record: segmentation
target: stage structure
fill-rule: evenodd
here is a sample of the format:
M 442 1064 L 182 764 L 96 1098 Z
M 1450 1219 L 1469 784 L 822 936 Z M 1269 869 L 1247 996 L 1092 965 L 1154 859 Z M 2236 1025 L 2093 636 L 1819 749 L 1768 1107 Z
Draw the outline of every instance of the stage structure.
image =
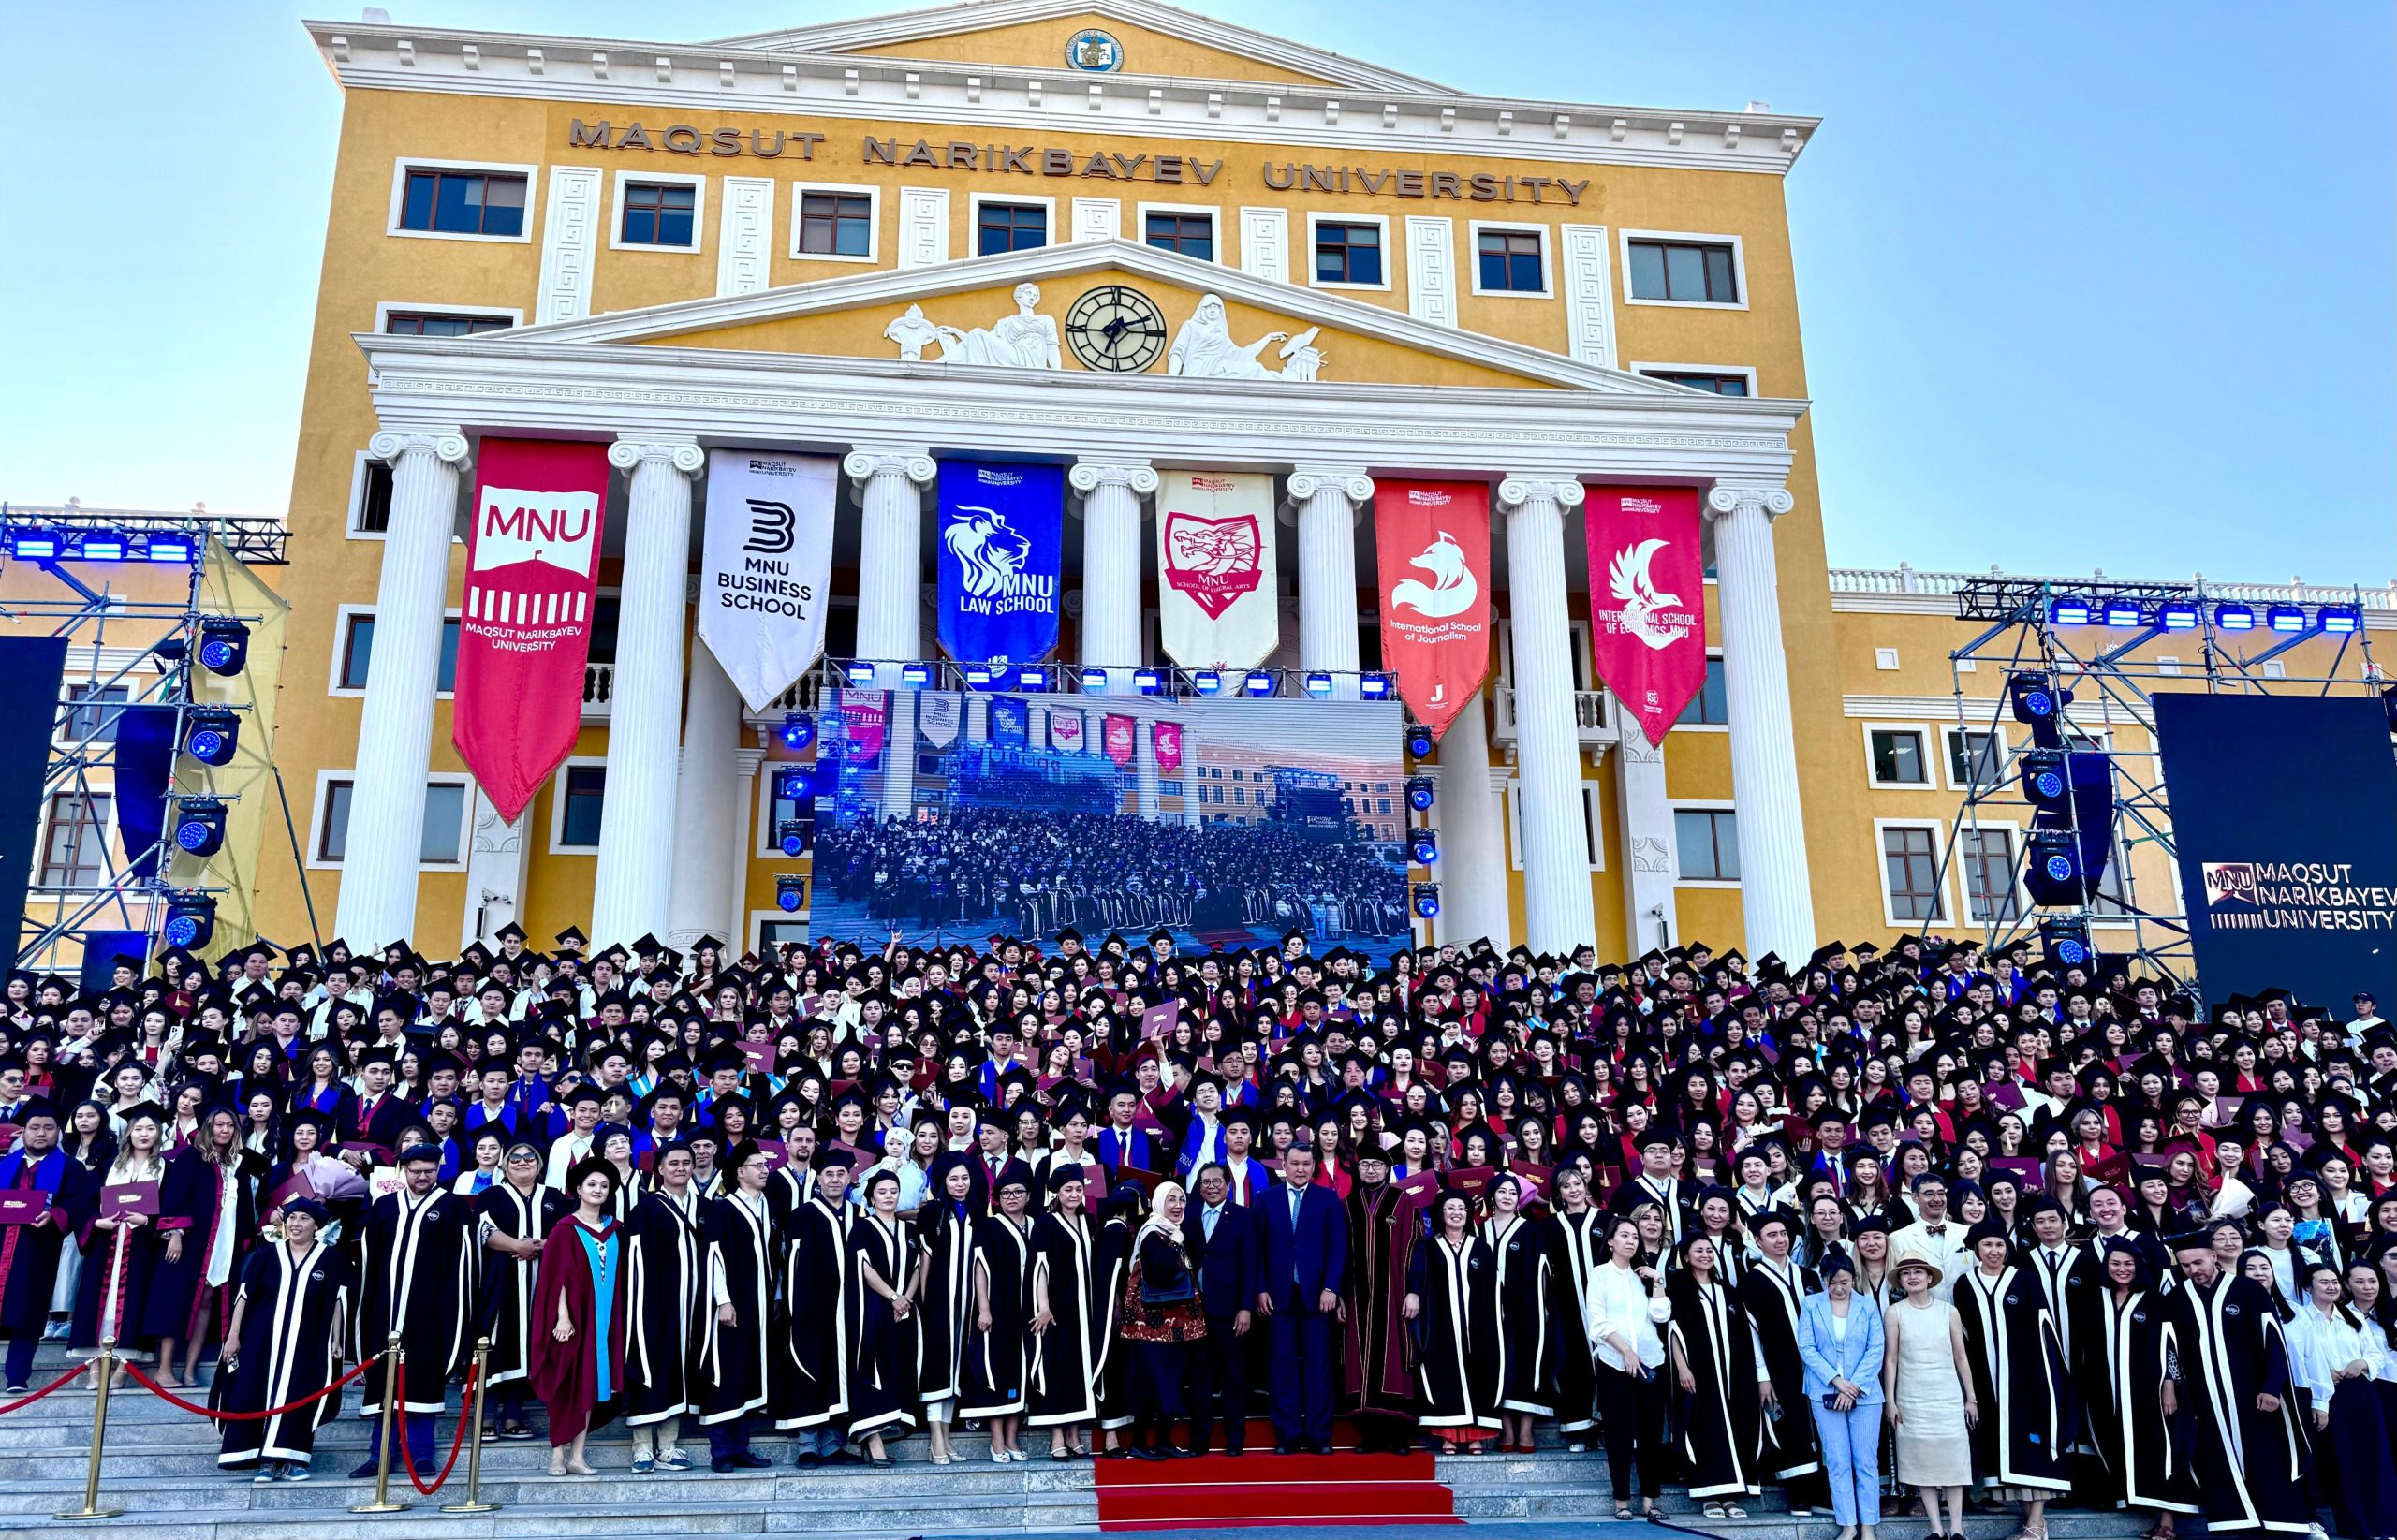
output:
M 1961 801 L 1939 857 L 1938 891 L 1950 891 L 1950 870 L 1962 870 L 1967 925 L 1990 949 L 2033 935 L 2051 961 L 2095 963 L 2099 949 L 2190 990 L 2199 989 L 2168 788 L 2162 771 L 2154 697 L 2170 692 L 2273 696 L 2380 695 L 2388 682 L 2371 651 L 2360 589 L 2093 579 L 1992 577 L 1969 579 L 1954 591 L 1957 618 L 1986 627 L 1949 656 L 1963 765 Z M 2336 643 L 2327 667 L 2289 675 L 2281 660 L 2316 638 Z M 2002 670 L 2006 686 L 1993 696 L 1967 694 L 1964 673 Z M 2169 638 L 2195 645 L 2194 659 L 2156 655 L 2152 645 Z M 2002 863 L 1991 853 L 2001 839 L 2013 859 Z M 1928 922 L 1916 932 L 1935 946 Z
M 92 948 L 154 955 L 159 946 L 183 946 L 210 958 L 257 936 L 250 912 L 265 829 L 286 838 L 289 813 L 269 756 L 286 605 L 252 569 L 286 565 L 288 538 L 281 520 L 213 514 L 92 509 L 0 505 L 0 554 L 56 579 L 57 596 L 12 601 L 6 613 L 14 625 L 65 643 L 65 684 L 43 707 L 51 716 L 37 800 L 9 814 L 71 814 L 77 844 L 65 881 L 50 878 L 37 859 L 22 908 L 0 917 L 19 967 L 65 972 L 84 959 L 105 985 L 107 958 Z M 114 818 L 90 815 L 102 799 L 113 803 Z

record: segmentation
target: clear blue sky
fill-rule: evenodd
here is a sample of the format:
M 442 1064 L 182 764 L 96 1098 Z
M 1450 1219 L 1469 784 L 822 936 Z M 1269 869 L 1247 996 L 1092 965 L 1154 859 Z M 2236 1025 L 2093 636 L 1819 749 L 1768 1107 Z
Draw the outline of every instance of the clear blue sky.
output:
M 1788 183 L 1830 546 L 1835 563 L 2051 570 L 2382 583 L 2397 575 L 2397 264 L 2391 7 L 2381 0 L 2138 5 L 1630 7 L 1577 1 L 1187 0 L 1201 10 L 1480 92 L 1665 107 L 1735 108 L 1751 98 L 1828 120 Z M 243 0 L 0 6 L 0 44 L 14 62 L 0 195 L 0 498 L 278 512 L 286 502 L 340 98 L 288 7 Z M 900 7 L 890 1 L 388 0 L 398 21 L 684 41 Z

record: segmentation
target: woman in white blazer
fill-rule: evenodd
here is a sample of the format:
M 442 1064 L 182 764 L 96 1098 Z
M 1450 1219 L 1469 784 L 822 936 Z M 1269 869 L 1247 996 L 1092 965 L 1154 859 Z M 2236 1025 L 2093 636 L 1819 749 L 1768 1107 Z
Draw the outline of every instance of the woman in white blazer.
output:
M 1804 1388 L 1818 1431 L 1824 1470 L 1831 1488 L 1833 1516 L 1841 1527 L 1837 1540 L 1874 1540 L 1880 1515 L 1878 1458 L 1883 1396 L 1884 1326 L 1877 1307 L 1855 1290 L 1855 1263 L 1842 1249 L 1828 1253 L 1820 1264 L 1824 1291 L 1803 1300 L 1794 1334 L 1804 1367 Z

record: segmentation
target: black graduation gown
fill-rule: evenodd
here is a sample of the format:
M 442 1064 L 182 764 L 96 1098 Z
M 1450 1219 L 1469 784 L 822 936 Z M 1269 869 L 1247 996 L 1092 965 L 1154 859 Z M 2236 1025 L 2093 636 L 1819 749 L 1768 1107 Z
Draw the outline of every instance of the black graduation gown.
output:
M 257 1412 L 288 1405 L 324 1388 L 337 1379 L 353 1281 L 349 1263 L 332 1247 L 317 1239 L 296 1263 L 286 1243 L 276 1239 L 251 1252 L 239 1273 L 237 1298 L 244 1303 L 237 1367 L 219 1375 L 217 1410 L 228 1412 Z M 298 1410 L 260 1419 L 228 1420 L 223 1423 L 219 1465 L 238 1468 L 264 1459 L 309 1461 L 316 1430 L 336 1418 L 343 1396 L 336 1392 Z
M 1545 1222 L 1518 1216 L 1500 1236 L 1495 1220 L 1484 1225 L 1482 1236 L 1491 1248 L 1496 1269 L 1497 1347 L 1501 1355 L 1497 1379 L 1500 1410 L 1545 1416 L 1553 1415 L 1551 1275 L 1549 1265 L 1549 1243 Z
M 222 1225 L 232 1225 L 234 1251 L 226 1283 L 239 1283 L 248 1239 L 257 1232 L 254 1183 L 244 1151 L 234 1153 L 230 1211 L 225 1204 L 224 1169 L 187 1147 L 169 1157 L 162 1182 L 157 1224 L 160 1250 L 144 1301 L 141 1335 L 154 1338 L 173 1338 L 186 1342 L 202 1327 L 208 1258 Z M 164 1243 L 179 1232 L 182 1237 L 180 1258 L 169 1259 Z
M 870 1213 L 850 1225 L 843 1323 L 849 1349 L 849 1436 L 858 1440 L 876 1431 L 888 1438 L 904 1433 L 916 1425 L 919 1393 L 918 1370 L 919 1321 L 912 1309 L 904 1320 L 896 1316 L 892 1302 L 866 1280 L 868 1265 L 890 1286 L 904 1294 L 915 1257 L 905 1225 L 894 1219 L 887 1224 Z
M 2081 1361 L 2081 1340 L 2104 1329 L 2099 1315 L 2103 1281 L 2101 1259 L 2086 1246 L 2072 1244 L 2066 1247 L 2061 1263 L 2051 1268 L 2046 1250 L 2035 1244 L 2022 1250 L 2016 1267 L 2041 1285 L 2059 1341 L 2064 1363 L 2076 1366 Z M 2075 1442 L 2066 1447 L 2093 1454 L 2098 1449 L 2088 1418 L 2081 1414 L 2081 1394 L 2068 1377 L 2061 1388 Z
M 711 1316 L 703 1201 L 693 1197 L 679 1205 L 660 1189 L 645 1195 L 625 1225 L 627 1289 L 625 1405 L 628 1426 L 644 1426 L 699 1409 L 699 1361 Z
M 978 1327 L 978 1306 L 969 1306 L 968 1319 L 974 1322 L 967 1342 L 965 1384 L 958 1409 L 960 1418 L 979 1418 L 1020 1415 L 1024 1411 L 1031 1352 L 1028 1324 L 1032 1314 L 1033 1251 L 1028 1226 L 1021 1228 L 1001 1214 L 980 1220 L 976 1232 L 974 1269 L 980 1287 L 987 1289 L 992 1324 L 987 1331 Z
M 1822 1471 L 1816 1430 L 1805 1395 L 1803 1361 L 1796 1342 L 1796 1323 L 1804 1298 L 1820 1286 L 1813 1274 L 1792 1263 L 1785 1275 L 1762 1260 L 1747 1269 L 1739 1287 L 1739 1296 L 1762 1355 L 1780 1409 L 1780 1415 L 1762 1422 L 1758 1466 L 1782 1482 L 1792 1507 L 1827 1507 L 1830 1485 Z
M 1136 1227 L 1119 1216 L 1099 1225 L 1096 1270 L 1099 1285 L 1096 1295 L 1101 1325 L 1098 1333 L 1099 1362 L 1095 1376 L 1101 1429 L 1119 1429 L 1132 1425 L 1129 1377 L 1131 1354 L 1120 1332 L 1119 1315 L 1128 1275 L 1131 1246 Z
M 1498 1427 L 1499 1374 L 1503 1355 L 1499 1342 L 1496 1260 L 1486 1240 L 1471 1234 L 1461 1245 L 1436 1234 L 1415 1243 L 1409 1264 L 1408 1291 L 1419 1298 L 1419 1313 L 1410 1325 L 1416 1347 L 1419 1427 L 1453 1435 L 1455 1430 L 1487 1430 Z
M 404 1190 L 379 1197 L 370 1207 L 361 1228 L 359 1261 L 360 1300 L 351 1357 L 358 1362 L 383 1353 L 395 1329 L 405 1353 L 404 1410 L 437 1414 L 445 1404 L 448 1380 L 464 1369 L 474 1342 L 469 1322 L 475 1284 L 477 1218 L 471 1198 L 437 1189 L 419 1197 Z M 386 1357 L 363 1377 L 362 1413 L 381 1412 L 390 1362 Z
M 2182 1400 L 2190 1411 L 2193 1463 L 2200 1474 L 2201 1503 L 2209 1533 L 2302 1533 L 2313 1518 L 2306 1485 L 2308 1445 L 2301 1427 L 2283 1330 L 2262 1284 L 2245 1277 L 2225 1276 L 2208 1289 L 2185 1282 L 2167 1298 L 2167 1319 L 2173 1328 L 2182 1375 Z M 2279 1397 L 2279 1411 L 2260 1413 L 2254 1403 L 2260 1393 Z
M 1976 1473 L 1979 1485 L 2016 1488 L 2037 1494 L 2069 1491 L 2071 1484 L 2066 1462 L 2073 1436 L 2065 1392 L 2062 1350 L 2043 1288 L 2027 1272 L 2009 1265 L 1993 1279 L 1976 1266 L 1967 1267 L 1955 1283 L 1952 1302 L 1959 1314 L 1981 1415 L 1972 1432 Z
M 483 1330 L 492 1343 L 486 1361 L 486 1385 L 493 1388 L 529 1380 L 532 1361 L 531 1327 L 538 1257 L 519 1258 L 490 1250 L 483 1242 L 493 1234 L 541 1245 L 557 1221 L 576 1213 L 576 1204 L 556 1189 L 537 1184 L 529 1196 L 503 1180 L 472 1199 L 478 1215 L 476 1245 L 483 1259 Z
M 784 1237 L 784 1277 L 790 1376 L 785 1393 L 777 1398 L 776 1428 L 787 1430 L 846 1425 L 851 1411 L 851 1367 L 855 1349 L 849 1315 L 845 1306 L 850 1287 L 853 1214 L 846 1198 L 836 1206 L 818 1195 L 800 1204 L 790 1217 Z
M 1687 1464 L 1689 1494 L 1695 1501 L 1757 1494 L 1761 1490 L 1757 1459 L 1762 1430 L 1754 1339 L 1748 1315 L 1736 1296 L 1719 1281 L 1702 1286 L 1685 1271 L 1677 1269 L 1668 1280 L 1667 1295 L 1672 1311 L 1668 1341 L 1679 1349 L 1696 1383 L 1695 1390 L 1684 1393 L 1673 1380 L 1681 1452 Z M 1811 1417 L 1811 1409 L 1793 1403 L 1783 1415 Z
M 2081 1411 L 2106 1466 L 2114 1501 L 2120 1505 L 2181 1513 L 2198 1513 L 2197 1478 L 2190 1463 L 2190 1410 L 2184 1402 L 2178 1415 L 2167 1417 L 2162 1409 L 2161 1386 L 2171 1377 L 2179 1342 L 2166 1297 L 2142 1289 L 2121 1302 L 2109 1288 L 2096 1298 L 2092 1328 L 2076 1331 L 2072 1354 Z
M 1032 1297 L 1037 1306 L 1044 1290 L 1052 1321 L 1047 1330 L 1033 1337 L 1027 1426 L 1059 1427 L 1097 1421 L 1096 1372 L 1100 1370 L 1111 1313 L 1100 1293 L 1104 1281 L 1098 1274 L 1098 1237 L 1085 1215 L 1050 1212 L 1036 1220 L 1031 1236 L 1035 1284 Z
M 699 1401 L 703 1427 L 726 1424 L 765 1408 L 776 1387 L 787 1380 L 788 1335 L 782 1319 L 780 1301 L 780 1259 L 773 1224 L 762 1199 L 737 1193 L 707 1202 L 701 1223 L 708 1281 Z M 728 1324 L 718 1319 L 717 1306 L 731 1302 L 736 1319 Z
M 916 1244 L 924 1265 L 924 1283 L 918 1301 L 919 1356 L 919 1388 L 920 1399 L 929 1404 L 958 1397 L 962 1391 L 965 1345 L 974 1313 L 972 1278 L 975 1218 L 945 1198 L 936 1203 L 927 1200 L 914 1222 Z
M 110 1178 L 104 1168 L 75 1195 L 68 1218 L 80 1239 L 83 1256 L 70 1324 L 69 1349 L 80 1357 L 96 1357 L 103 1335 L 112 1337 L 118 1357 L 146 1361 L 154 1354 L 156 1341 L 143 1330 L 151 1282 L 164 1249 L 157 1223 L 104 1229 L 97 1225 L 103 1193 Z
M 1593 1269 L 1602 1262 L 1597 1226 L 1606 1214 L 1594 1206 L 1578 1215 L 1556 1213 L 1549 1223 L 1550 1265 L 1555 1304 L 1552 1353 L 1554 1406 L 1560 1432 L 1581 1434 L 1596 1427 L 1594 1354 L 1588 1345 L 1586 1295 Z
M 84 1195 L 97 1185 L 91 1172 L 56 1148 L 44 1156 L 33 1157 L 22 1151 L 0 1159 L 0 1191 L 41 1191 L 50 1195 L 51 1215 L 41 1223 L 0 1226 L 0 1335 L 40 1332 L 45 1327 L 66 1240 L 77 1209 L 96 1205 L 97 1199 Z

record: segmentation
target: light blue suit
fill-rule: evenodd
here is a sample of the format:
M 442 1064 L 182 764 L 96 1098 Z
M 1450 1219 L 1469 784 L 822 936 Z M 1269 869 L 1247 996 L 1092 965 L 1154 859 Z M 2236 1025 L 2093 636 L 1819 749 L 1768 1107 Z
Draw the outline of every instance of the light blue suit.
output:
M 1869 1296 L 1851 1295 L 1844 1342 L 1834 1336 L 1834 1313 L 1827 1295 L 1814 1294 L 1803 1300 L 1794 1334 L 1804 1367 L 1804 1388 L 1819 1434 L 1824 1472 L 1831 1487 L 1834 1518 L 1842 1525 L 1875 1525 L 1880 1518 L 1878 1458 L 1883 1395 L 1881 1378 L 1886 1342 L 1881 1313 Z M 1852 1409 L 1842 1414 L 1826 1403 L 1837 1378 L 1857 1386 L 1860 1397 Z

